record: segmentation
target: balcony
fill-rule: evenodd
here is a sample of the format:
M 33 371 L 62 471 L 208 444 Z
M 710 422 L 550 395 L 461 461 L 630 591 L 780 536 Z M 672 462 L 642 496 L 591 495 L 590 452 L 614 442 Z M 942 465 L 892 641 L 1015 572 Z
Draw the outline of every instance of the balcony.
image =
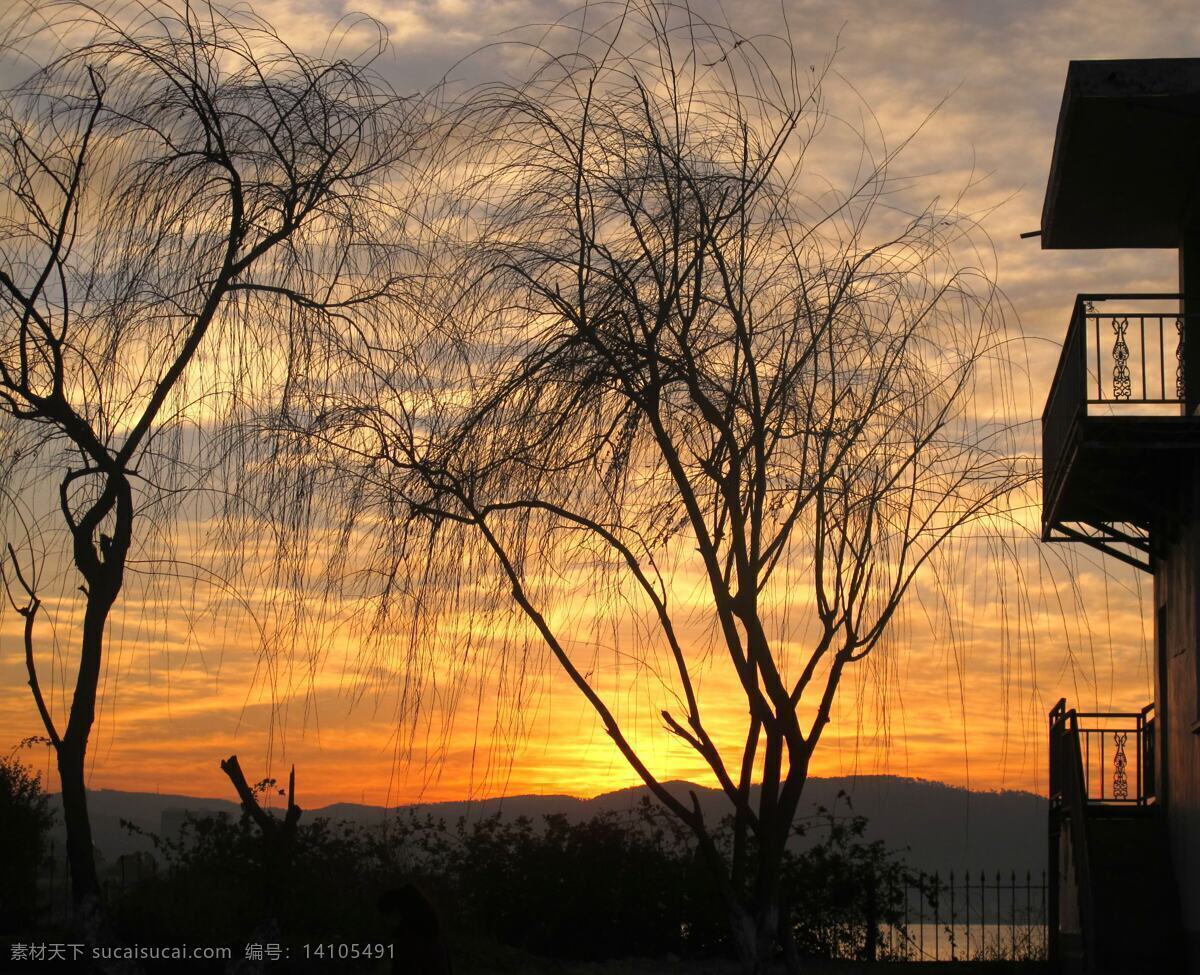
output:
M 1152 520 L 1174 496 L 1176 479 L 1172 476 L 1188 451 L 1200 451 L 1200 418 L 1186 414 L 1185 332 L 1200 327 L 1199 316 L 1179 312 L 1180 295 L 1144 294 L 1124 295 L 1088 294 L 1078 295 L 1043 417 L 1043 540 L 1084 542 L 1139 568 L 1150 569 L 1149 533 Z
M 1068 809 L 1071 804 L 1073 789 L 1077 794 L 1077 801 L 1088 807 L 1146 806 L 1155 803 L 1155 710 L 1153 702 L 1138 712 L 1081 712 L 1067 708 L 1065 699 L 1061 699 L 1049 714 L 1049 790 L 1052 809 Z
M 1051 891 L 1048 915 L 1051 956 L 1063 970 L 1108 973 L 1175 970 L 1162 966 L 1161 959 L 1177 957 L 1181 930 L 1167 837 L 1156 799 L 1156 723 L 1153 704 L 1133 713 L 1077 712 L 1060 700 L 1049 715 L 1049 870 Z

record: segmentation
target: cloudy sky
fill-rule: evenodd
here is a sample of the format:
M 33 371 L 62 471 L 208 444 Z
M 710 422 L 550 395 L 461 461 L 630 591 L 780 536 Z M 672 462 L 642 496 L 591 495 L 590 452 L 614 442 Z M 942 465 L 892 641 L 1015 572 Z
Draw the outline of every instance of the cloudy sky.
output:
M 1192 56 L 1200 53 L 1200 24 L 1190 3 L 919 2 L 816 3 L 787 0 L 696 8 L 746 34 L 779 33 L 785 18 L 801 59 L 820 65 L 836 50 L 829 86 L 830 105 L 852 122 L 878 126 L 892 144 L 920 129 L 901 162 L 929 196 L 953 197 L 970 184 L 967 207 L 979 215 L 995 246 L 998 280 L 1026 337 L 1028 418 L 1039 415 L 1076 292 L 1175 291 L 1173 251 L 1046 252 L 1019 233 L 1037 229 L 1067 62 L 1072 59 Z M 91 786 L 225 796 L 218 760 L 237 751 L 245 768 L 281 773 L 295 761 L 304 805 L 344 801 L 390 802 L 523 792 L 591 794 L 635 781 L 594 720 L 550 664 L 534 664 L 521 735 L 494 736 L 497 689 L 485 679 L 459 687 L 457 707 L 431 710 L 411 749 L 396 735 L 398 691 L 386 681 L 362 681 L 364 662 L 350 640 L 323 649 L 319 673 L 264 667 L 249 627 L 221 620 L 213 597 L 150 623 L 134 584 L 115 618 L 101 711 L 92 741 Z M 964 546 L 945 563 L 954 627 L 928 622 L 935 609 L 913 606 L 887 659 L 849 680 L 813 771 L 817 774 L 893 772 L 984 788 L 1044 789 L 1044 713 L 1060 696 L 1097 709 L 1139 708 L 1150 700 L 1148 576 L 1019 541 L 999 560 L 984 543 Z M 429 88 L 447 75 L 464 80 L 519 75 L 524 61 L 503 45 L 461 60 L 524 25 L 551 22 L 575 3 L 373 0 L 349 5 L 274 0 L 254 5 L 297 48 L 319 49 L 342 16 L 357 10 L 385 24 L 392 42 L 381 68 L 400 91 Z M 41 730 L 24 681 L 16 615 L 8 608 L 0 620 L 0 753 Z M 644 744 L 661 776 L 707 780 L 693 758 L 654 737 L 646 714 Z M 62 707 L 71 659 L 67 632 L 43 648 L 54 660 L 55 707 Z M 637 739 L 637 693 L 621 691 Z M 46 756 L 35 750 L 26 759 L 48 770 Z M 1022 616 L 1019 638 L 1004 620 Z

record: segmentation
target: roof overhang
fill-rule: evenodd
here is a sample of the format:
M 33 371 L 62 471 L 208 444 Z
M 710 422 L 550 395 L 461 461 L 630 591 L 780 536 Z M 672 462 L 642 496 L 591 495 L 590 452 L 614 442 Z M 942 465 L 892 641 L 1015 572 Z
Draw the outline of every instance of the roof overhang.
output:
M 1043 248 L 1178 248 L 1183 227 L 1195 202 L 1200 169 L 1200 58 L 1070 61 L 1059 119 L 1041 223 Z

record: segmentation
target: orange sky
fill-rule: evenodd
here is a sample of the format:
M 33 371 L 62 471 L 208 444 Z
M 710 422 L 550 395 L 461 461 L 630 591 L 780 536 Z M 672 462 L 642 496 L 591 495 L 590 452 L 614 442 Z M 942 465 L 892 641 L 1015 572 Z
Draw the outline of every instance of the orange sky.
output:
M 174 586 L 169 616 L 147 609 L 135 579 L 114 616 L 101 708 L 90 751 L 91 786 L 230 797 L 217 761 L 236 751 L 251 778 L 297 766 L 299 801 L 310 808 L 334 801 L 396 802 L 531 792 L 590 795 L 637 781 L 573 690 L 542 654 L 531 657 L 520 729 L 497 709 L 497 668 L 480 663 L 453 706 L 447 706 L 448 675 L 429 672 L 425 711 L 397 717 L 403 662 L 390 659 L 369 675 L 351 633 L 338 633 L 309 653 L 265 663 L 257 635 L 237 609 L 202 587 Z M 1018 233 L 1036 229 L 1067 59 L 1074 57 L 1181 56 L 1199 49 L 1200 27 L 1189 4 L 1158 3 L 1099 9 L 1092 2 L 988 4 L 877 2 L 847 7 L 818 2 L 785 4 L 798 46 L 820 61 L 841 29 L 837 69 L 855 85 L 888 132 L 907 132 L 946 96 L 951 96 L 911 148 L 906 166 L 933 184 L 959 187 L 974 174 L 987 178 L 972 196 L 996 245 L 1000 280 L 1029 338 L 1029 417 L 1039 414 L 1075 292 L 1175 290 L 1173 252 L 1044 252 Z M 813 767 L 814 775 L 890 772 L 985 788 L 1044 789 L 1044 713 L 1059 696 L 1098 709 L 1136 709 L 1150 701 L 1148 576 L 1061 546 L 1050 550 L 1025 540 L 998 571 L 984 541 L 967 541 L 945 555 L 942 604 L 931 594 L 911 600 L 888 653 L 850 675 Z M 431 84 L 458 56 L 514 24 L 538 21 L 562 6 L 545 3 L 388 3 L 357 5 L 390 23 L 397 50 L 387 69 L 401 88 Z M 646 703 L 655 693 L 652 682 L 613 681 L 618 713 L 658 774 L 709 782 L 697 761 L 662 734 Z M 41 730 L 25 681 L 17 616 L 7 605 L 0 617 L 0 752 Z M 71 585 L 63 580 L 57 629 L 40 630 L 43 683 L 61 716 L 71 679 Z M 313 42 L 342 11 L 329 3 L 275 0 L 255 6 L 299 46 Z M 710 724 L 735 729 L 745 710 L 716 670 L 704 682 Z M 24 756 L 54 780 L 44 749 Z M 1019 612 L 1025 623 L 1005 630 Z
M 510 695 L 498 692 L 502 674 L 512 688 L 521 658 L 500 664 L 480 639 L 455 666 L 473 676 L 459 683 L 448 664 L 417 668 L 424 688 L 420 713 L 401 712 L 401 686 L 415 671 L 404 662 L 405 643 L 399 639 L 383 659 L 364 654 L 346 629 L 309 651 L 265 655 L 245 613 L 201 585 L 163 617 L 164 597 L 143 592 L 135 576 L 114 616 L 100 712 L 90 752 L 92 786 L 217 796 L 229 793 L 217 761 L 236 751 L 251 776 L 282 775 L 294 761 L 304 802 L 312 808 L 333 801 L 388 803 L 536 792 L 591 795 L 637 782 L 577 693 L 535 641 L 529 651 L 522 708 L 514 715 Z M 850 672 L 813 766 L 814 775 L 888 772 L 986 788 L 1041 788 L 1044 714 L 1059 694 L 1094 708 L 1138 709 L 1152 698 L 1147 652 L 1149 640 L 1137 593 L 1124 587 L 1144 580 L 1076 567 L 1077 589 L 1032 541 L 997 566 L 980 541 L 965 540 L 943 553 L 938 587 L 914 591 L 888 646 Z M 623 673 L 604 671 L 598 683 L 649 766 L 660 776 L 712 783 L 701 762 L 662 731 L 655 715 L 669 700 L 653 677 L 633 678 L 627 665 Z M 18 618 L 11 612 L 2 618 L 0 724 L 7 745 L 40 731 L 18 652 Z M 714 739 L 733 744 L 742 732 L 745 706 L 719 656 L 700 679 L 701 705 Z M 51 655 L 49 615 L 39 645 L 43 683 L 59 716 L 65 711 L 64 670 L 70 652 Z M 579 639 L 587 640 L 586 604 L 566 611 L 578 617 Z M 1003 621 L 1019 612 L 1027 621 L 1006 636 Z M 69 636 L 71 612 L 58 612 L 57 632 Z M 47 756 L 38 748 L 31 755 L 53 780 Z M 702 638 L 684 628 L 684 640 Z

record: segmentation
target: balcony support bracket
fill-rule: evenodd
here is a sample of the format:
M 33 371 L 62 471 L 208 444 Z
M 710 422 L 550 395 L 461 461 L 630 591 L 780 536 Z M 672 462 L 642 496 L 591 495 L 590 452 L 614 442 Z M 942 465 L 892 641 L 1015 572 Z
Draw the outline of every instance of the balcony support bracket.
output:
M 1139 526 L 1131 526 L 1133 531 L 1127 531 L 1110 524 L 1103 524 L 1055 522 L 1047 526 L 1042 540 L 1049 542 L 1080 542 L 1118 560 L 1148 573 L 1153 573 L 1149 532 Z

